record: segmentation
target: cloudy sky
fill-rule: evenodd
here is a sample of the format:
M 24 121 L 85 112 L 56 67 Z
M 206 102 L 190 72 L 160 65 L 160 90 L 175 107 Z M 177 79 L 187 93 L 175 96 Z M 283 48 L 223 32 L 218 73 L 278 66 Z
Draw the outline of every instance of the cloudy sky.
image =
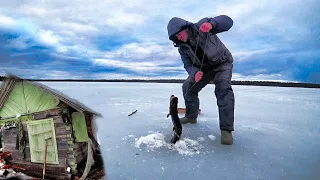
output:
M 6 72 L 13 73 L 25 78 L 50 78 L 55 79 L 70 78 L 93 79 L 136 78 L 183 78 L 187 76 L 177 50 L 168 39 L 166 28 L 169 20 L 175 16 L 180 17 L 192 22 L 196 22 L 204 17 L 212 17 L 223 14 L 230 16 L 234 21 L 234 26 L 228 31 L 218 35 L 234 56 L 233 80 L 276 80 L 310 82 L 320 82 L 320 15 L 318 8 L 320 4 L 319 0 L 260 0 L 228 0 L 224 1 L 208 0 L 197 1 L 177 0 L 136 0 L 132 1 L 104 0 L 89 0 L 85 1 L 73 0 L 9 0 L 11 1 L 0 1 L 0 71 L 3 76 Z

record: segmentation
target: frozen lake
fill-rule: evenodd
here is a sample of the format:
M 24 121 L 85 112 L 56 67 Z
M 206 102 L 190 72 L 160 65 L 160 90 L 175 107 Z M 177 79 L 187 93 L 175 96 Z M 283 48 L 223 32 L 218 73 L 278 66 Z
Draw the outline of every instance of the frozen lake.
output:
M 230 146 L 220 145 L 220 132 L 218 122 L 218 111 L 214 91 L 214 85 L 209 85 L 200 92 L 200 107 L 202 112 L 196 125 L 183 125 L 183 138 L 174 149 L 169 149 L 167 143 L 172 135 L 172 125 L 170 117 L 166 118 L 168 112 L 169 98 L 172 93 L 179 98 L 179 107 L 184 107 L 180 84 L 132 83 L 100 83 L 44 82 L 44 84 L 61 91 L 101 113 L 104 117 L 98 120 L 97 124 L 98 132 L 104 158 L 108 179 L 164 179 L 191 179 L 282 179 L 320 179 L 320 89 L 241 86 L 233 86 L 235 97 L 235 121 L 234 144 Z M 139 111 L 130 117 L 127 115 L 136 110 Z

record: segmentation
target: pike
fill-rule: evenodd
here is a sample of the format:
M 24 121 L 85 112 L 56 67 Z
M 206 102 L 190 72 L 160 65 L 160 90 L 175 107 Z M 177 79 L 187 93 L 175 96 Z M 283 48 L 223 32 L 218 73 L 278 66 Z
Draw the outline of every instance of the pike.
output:
M 180 120 L 178 116 L 178 107 L 177 109 L 178 103 L 178 98 L 173 95 L 171 95 L 170 100 L 169 114 L 167 115 L 167 119 L 171 114 L 171 119 L 174 127 L 173 128 L 173 137 L 170 142 L 173 144 L 174 144 L 181 138 L 182 130 L 182 126 L 180 122 Z

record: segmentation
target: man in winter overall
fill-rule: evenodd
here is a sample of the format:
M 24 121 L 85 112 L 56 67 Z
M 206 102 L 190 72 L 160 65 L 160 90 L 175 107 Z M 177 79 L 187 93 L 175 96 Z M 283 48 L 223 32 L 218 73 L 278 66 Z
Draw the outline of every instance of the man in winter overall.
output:
M 199 106 L 199 102 L 198 93 L 211 81 L 213 81 L 215 85 L 215 95 L 217 99 L 217 104 L 219 112 L 219 121 L 221 133 L 221 143 L 227 145 L 233 144 L 232 130 L 234 132 L 234 108 L 235 100 L 233 90 L 231 85 L 231 81 L 233 66 L 233 58 L 230 52 L 221 41 L 216 34 L 227 31 L 233 26 L 233 20 L 229 17 L 225 15 L 222 15 L 211 18 L 204 18 L 196 23 L 192 23 L 177 17 L 172 18 L 167 25 L 169 39 L 174 42 L 175 47 L 177 47 L 185 68 L 189 75 L 189 76 L 182 86 L 183 93 L 186 109 L 185 117 L 181 118 L 180 121 L 182 124 L 191 123 L 197 123 L 197 119 Z

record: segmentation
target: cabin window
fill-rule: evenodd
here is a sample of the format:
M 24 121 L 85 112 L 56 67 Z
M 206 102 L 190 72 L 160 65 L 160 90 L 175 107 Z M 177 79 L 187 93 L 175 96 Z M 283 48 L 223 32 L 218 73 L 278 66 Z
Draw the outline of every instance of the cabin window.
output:
M 76 143 L 77 142 L 88 142 L 89 138 L 88 136 L 87 127 L 84 114 L 79 112 L 73 112 L 72 115 L 72 121 L 73 131 Z
M 29 141 L 30 148 L 31 162 L 40 163 L 44 163 L 45 154 L 46 146 L 47 144 L 46 163 L 51 164 L 59 164 L 58 159 L 57 143 L 56 142 L 55 130 L 53 120 L 51 117 L 50 119 L 46 119 L 27 122 L 28 133 Z

